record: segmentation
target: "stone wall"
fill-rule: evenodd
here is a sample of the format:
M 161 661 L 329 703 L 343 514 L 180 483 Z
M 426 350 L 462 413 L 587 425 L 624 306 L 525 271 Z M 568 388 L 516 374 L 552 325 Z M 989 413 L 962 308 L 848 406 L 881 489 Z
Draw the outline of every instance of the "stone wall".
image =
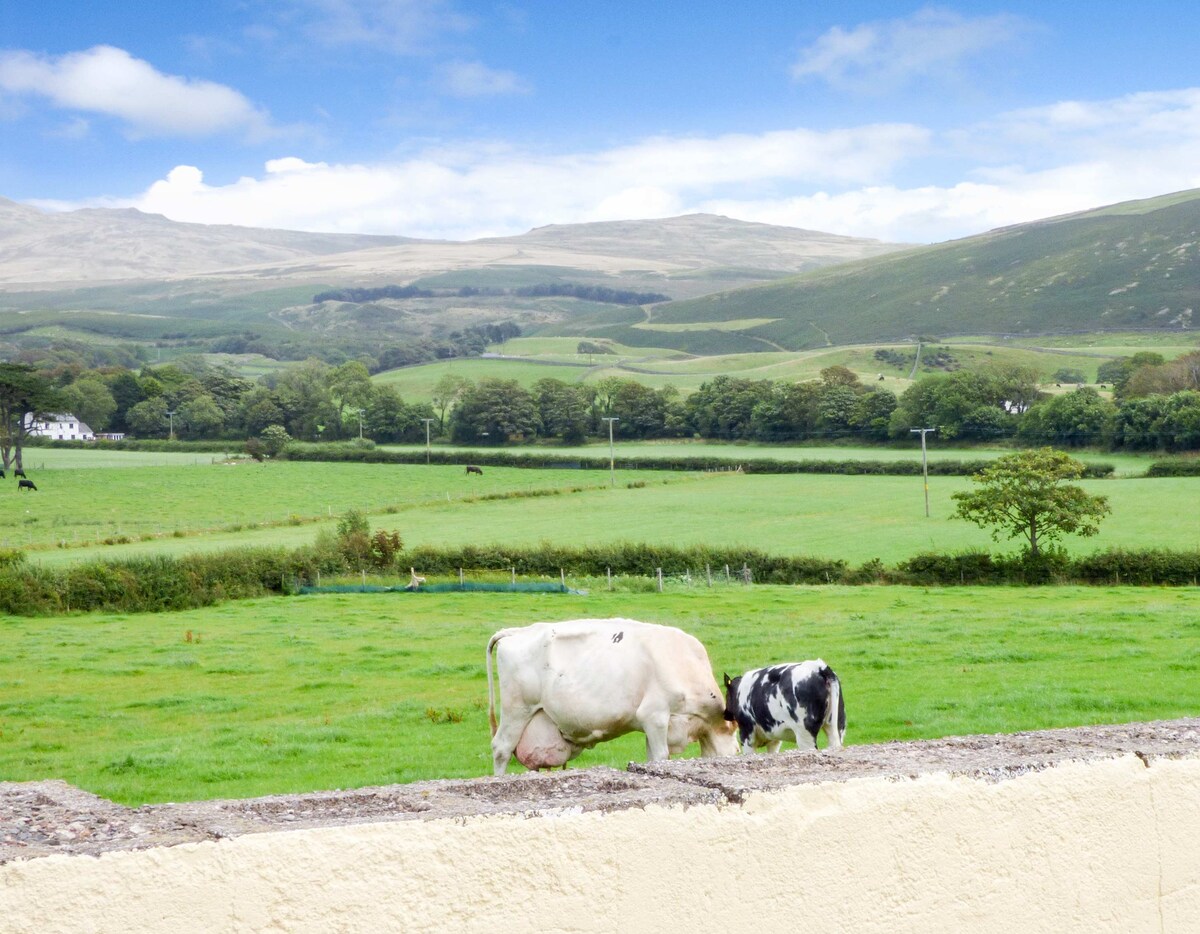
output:
M 100 931 L 562 931 L 834 930 L 855 931 L 1192 931 L 1200 929 L 1200 719 L 848 748 L 840 752 L 630 765 L 630 770 L 595 769 L 300 795 L 124 809 L 59 783 L 0 784 L 0 930 L 7 932 Z

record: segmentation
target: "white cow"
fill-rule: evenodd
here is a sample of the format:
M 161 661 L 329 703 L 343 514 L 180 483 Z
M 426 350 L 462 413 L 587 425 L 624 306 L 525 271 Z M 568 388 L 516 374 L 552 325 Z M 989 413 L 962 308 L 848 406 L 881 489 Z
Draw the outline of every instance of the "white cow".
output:
M 736 754 L 733 725 L 724 721 L 724 703 L 704 647 L 695 638 L 679 629 L 624 619 L 589 619 L 531 625 L 501 630 L 489 639 L 486 656 L 494 774 L 503 775 L 513 754 L 529 770 L 562 765 L 588 747 L 633 731 L 645 733 L 648 760 L 663 760 L 698 740 L 704 757 Z M 493 650 L 499 679 L 500 719 L 497 725 L 492 669 Z

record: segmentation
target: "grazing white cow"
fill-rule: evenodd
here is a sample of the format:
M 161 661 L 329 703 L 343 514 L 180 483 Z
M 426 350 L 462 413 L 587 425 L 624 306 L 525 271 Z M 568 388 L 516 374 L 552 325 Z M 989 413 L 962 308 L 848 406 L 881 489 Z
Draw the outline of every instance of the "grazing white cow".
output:
M 801 749 L 815 749 L 818 731 L 824 729 L 830 749 L 839 749 L 843 744 L 846 727 L 846 712 L 840 682 L 833 670 L 821 659 L 795 663 L 788 663 L 750 670 L 734 679 L 725 674 L 726 702 L 725 719 L 737 724 L 742 753 L 751 753 L 756 746 L 767 746 L 769 752 L 778 752 L 781 742 L 790 735 Z
M 585 620 L 535 624 L 498 631 L 488 641 L 486 657 L 494 774 L 503 775 L 513 754 L 525 767 L 533 770 L 563 765 L 586 748 L 635 730 L 645 733 L 648 760 L 663 760 L 697 740 L 704 756 L 733 755 L 737 751 L 732 725 L 725 722 L 723 702 L 705 649 L 697 639 L 679 629 L 624 619 Z M 500 717 L 497 724 L 492 673 L 493 650 L 499 683 Z

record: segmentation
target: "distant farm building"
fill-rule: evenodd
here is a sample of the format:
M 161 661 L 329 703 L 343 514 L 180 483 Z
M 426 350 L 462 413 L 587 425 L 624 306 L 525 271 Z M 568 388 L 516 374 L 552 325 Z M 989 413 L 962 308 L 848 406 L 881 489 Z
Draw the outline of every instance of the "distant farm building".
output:
M 40 418 L 26 412 L 25 419 L 26 432 L 31 436 L 63 440 L 95 441 L 95 435 L 88 425 L 70 413 L 50 414 Z

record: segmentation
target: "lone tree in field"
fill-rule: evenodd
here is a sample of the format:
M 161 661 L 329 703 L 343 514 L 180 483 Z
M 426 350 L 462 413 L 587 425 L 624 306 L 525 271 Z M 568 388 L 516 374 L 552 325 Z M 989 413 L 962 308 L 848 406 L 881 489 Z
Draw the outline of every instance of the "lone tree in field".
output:
M 971 479 L 981 486 L 977 490 L 952 494 L 958 505 L 955 515 L 983 527 L 993 527 L 993 539 L 1024 537 L 1028 544 L 1029 557 L 1038 558 L 1041 543 L 1054 541 L 1065 534 L 1096 535 L 1102 517 L 1111 511 L 1106 497 L 1089 494 L 1080 487 L 1067 482 L 1082 477 L 1086 465 L 1064 453 L 1047 447 L 1004 455 Z

